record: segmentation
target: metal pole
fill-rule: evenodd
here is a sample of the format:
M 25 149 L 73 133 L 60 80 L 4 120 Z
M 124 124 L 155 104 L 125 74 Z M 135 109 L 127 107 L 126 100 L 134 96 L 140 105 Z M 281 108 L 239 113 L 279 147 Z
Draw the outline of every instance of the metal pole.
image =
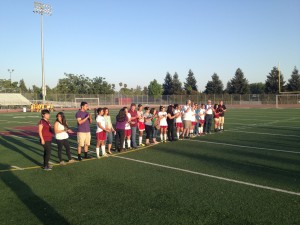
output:
M 41 52 L 42 68 L 42 91 L 43 99 L 43 103 L 45 103 L 46 92 L 45 83 L 44 65 L 44 45 L 43 28 L 43 14 L 41 14 Z

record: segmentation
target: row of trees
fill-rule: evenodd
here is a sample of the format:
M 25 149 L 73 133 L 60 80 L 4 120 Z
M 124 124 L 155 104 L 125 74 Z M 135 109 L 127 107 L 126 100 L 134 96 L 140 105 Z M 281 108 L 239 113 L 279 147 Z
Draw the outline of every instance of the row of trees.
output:
M 274 94 L 285 91 L 300 91 L 300 76 L 297 68 L 295 67 L 286 85 L 286 83 L 282 74 L 280 74 L 280 82 L 279 79 L 279 71 L 277 67 L 273 67 L 269 74 L 267 76 L 265 83 L 249 83 L 244 74 L 240 68 L 237 69 L 233 78 L 229 81 L 228 81 L 225 90 L 223 83 L 219 78 L 219 76 L 215 73 L 211 76 L 211 80 L 207 82 L 203 93 L 210 94 L 221 94 L 225 93 L 234 94 Z M 126 95 L 150 95 L 154 96 L 165 95 L 182 95 L 184 94 L 191 95 L 199 93 L 197 85 L 197 81 L 192 70 L 189 69 L 185 82 L 181 82 L 177 73 L 172 76 L 168 71 L 162 85 L 155 79 L 147 86 L 142 87 L 138 85 L 136 88 L 128 88 L 127 84 L 120 82 L 119 85 L 120 89 L 119 93 Z M 64 73 L 65 78 L 59 79 L 57 86 L 51 89 L 50 87 L 46 86 L 47 94 L 55 93 L 64 94 L 111 94 L 115 93 L 115 84 L 110 84 L 102 77 L 96 77 L 92 79 L 83 75 L 68 74 Z M 41 94 L 41 88 L 34 85 L 28 90 L 23 79 L 19 82 L 12 82 L 9 80 L 0 80 L 0 87 L 3 89 L 18 89 L 23 92 L 31 92 Z

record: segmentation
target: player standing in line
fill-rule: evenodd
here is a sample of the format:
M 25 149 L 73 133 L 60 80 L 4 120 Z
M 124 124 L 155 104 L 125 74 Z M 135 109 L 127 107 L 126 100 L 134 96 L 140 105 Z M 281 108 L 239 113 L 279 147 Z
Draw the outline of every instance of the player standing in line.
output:
M 211 128 L 213 116 L 213 106 L 210 99 L 209 101 L 208 99 L 208 103 L 205 108 L 206 110 L 205 114 L 205 118 L 204 133 L 206 134 L 210 134 L 211 132 Z
M 157 135 L 158 131 L 157 126 L 159 126 L 159 119 L 157 114 L 157 110 L 155 108 L 151 108 L 150 111 L 151 116 L 152 114 L 152 118 L 151 122 L 152 120 L 153 132 L 153 143 L 155 144 L 159 143 L 156 140 Z
M 124 141 L 125 137 L 125 127 L 128 121 L 128 119 L 126 115 L 126 113 L 124 108 L 122 108 L 119 112 L 117 116 L 116 117 L 116 130 L 115 143 L 115 147 L 116 151 L 122 152 L 124 149 L 122 148 L 123 146 Z
M 166 142 L 167 140 L 167 126 L 168 128 L 167 119 L 167 111 L 166 113 L 165 108 L 164 106 L 160 106 L 158 116 L 160 123 L 160 138 L 161 142 Z
M 227 109 L 223 102 L 224 101 L 220 101 L 220 102 L 219 104 L 221 109 L 222 109 L 220 113 L 219 126 L 219 130 L 224 131 L 224 127 L 225 117 L 224 119 L 226 110 Z
M 145 141 L 146 146 L 150 145 L 150 137 L 153 137 L 153 131 L 152 120 L 153 116 L 150 112 L 150 108 L 148 107 L 146 107 L 144 108 L 145 112 L 144 116 L 145 120 L 144 125 L 145 123 L 146 139 L 146 143 Z
M 107 132 L 105 120 L 103 116 L 104 112 L 103 108 L 98 108 L 97 111 L 98 116 L 97 116 L 96 120 L 97 124 L 96 133 L 96 153 L 98 160 L 100 157 L 99 152 L 101 146 L 101 156 L 107 156 L 105 149 L 106 132 Z
M 69 161 L 67 162 L 72 163 L 76 161 L 73 158 L 72 160 L 71 154 L 69 140 L 68 142 L 69 134 L 67 133 L 75 133 L 70 129 L 69 129 L 65 116 L 63 112 L 59 112 L 56 116 L 56 121 L 54 124 L 54 131 L 57 144 L 58 152 L 58 157 L 61 165 L 65 165 L 65 161 L 62 160 L 62 150 L 63 146 L 65 147 L 67 156 Z
M 191 121 L 192 117 L 191 119 L 192 114 L 191 107 L 191 100 L 187 100 L 186 104 L 183 108 L 183 119 L 184 129 L 182 134 L 182 138 L 184 139 L 186 134 L 187 139 L 189 137 L 189 133 L 191 128 Z
M 220 111 L 219 106 L 220 105 L 216 104 L 215 103 L 213 111 L 214 113 L 214 131 L 216 132 L 220 131 L 218 130 L 219 122 L 219 115 Z
M 39 121 L 38 126 L 38 131 L 40 139 L 40 142 L 44 149 L 43 161 L 43 169 L 47 171 L 52 170 L 52 166 L 49 165 L 49 162 L 51 154 L 51 144 L 53 135 L 52 130 L 52 128 L 49 120 L 50 118 L 50 114 L 49 110 L 45 109 L 41 111 L 41 113 L 42 119 Z
M 199 130 L 199 134 L 201 135 L 205 134 L 202 132 L 204 132 L 205 116 L 206 108 L 205 110 L 205 105 L 203 104 L 201 104 L 201 106 L 199 114 L 200 118 L 199 119 L 199 127 L 200 125 Z
M 105 120 L 105 126 L 108 131 L 106 133 L 107 138 L 106 140 L 108 148 L 107 149 L 107 154 L 112 154 L 111 151 L 112 144 L 113 138 L 113 136 L 116 132 L 114 128 L 113 127 L 111 120 L 111 116 L 109 114 L 109 109 L 105 107 L 106 108 L 102 108 L 104 109 L 104 114 L 103 116 Z
M 131 125 L 131 115 L 128 111 L 128 108 L 126 107 L 124 107 L 125 113 L 128 119 L 127 118 L 127 122 L 125 126 L 125 139 L 123 143 L 123 149 L 125 149 L 125 141 L 127 141 L 127 147 L 128 149 L 132 149 L 131 144 L 131 136 L 132 132 Z
M 145 146 L 142 142 L 143 134 L 143 133 L 145 129 L 145 121 L 144 114 L 142 106 L 142 104 L 139 104 L 138 107 L 137 113 L 138 121 L 139 137 L 139 145 L 140 147 Z
M 82 147 L 84 148 L 84 156 L 87 160 L 88 156 L 88 149 L 90 145 L 91 138 L 90 127 L 90 123 L 92 123 L 92 115 L 87 112 L 88 108 L 88 103 L 86 102 L 81 102 L 81 109 L 79 109 L 75 116 L 75 117 L 77 121 L 78 129 L 77 133 L 77 137 L 78 149 L 77 147 L 78 153 L 78 160 L 81 161 L 82 159 L 81 155 Z
M 192 103 L 191 108 L 191 125 L 189 135 L 190 133 L 190 137 L 194 137 L 194 131 L 196 124 L 196 115 L 195 108 L 196 108 L 194 103 Z
M 182 116 L 182 112 L 181 108 L 178 104 L 174 104 L 174 108 L 175 122 L 176 130 L 177 140 L 181 140 L 180 137 L 181 133 L 182 135 L 183 129 Z
M 131 144 L 133 148 L 137 148 L 136 139 L 137 124 L 138 118 L 136 108 L 136 104 L 134 103 L 132 103 L 129 111 L 127 110 L 130 114 L 131 116 L 130 124 L 131 130 Z M 130 147 L 131 149 L 131 146 Z
M 168 141 L 172 141 L 176 140 L 174 138 L 174 119 L 175 117 L 173 107 L 174 107 L 173 105 L 169 105 L 167 109 L 167 122 L 168 128 L 167 128 L 168 130 L 167 131 Z

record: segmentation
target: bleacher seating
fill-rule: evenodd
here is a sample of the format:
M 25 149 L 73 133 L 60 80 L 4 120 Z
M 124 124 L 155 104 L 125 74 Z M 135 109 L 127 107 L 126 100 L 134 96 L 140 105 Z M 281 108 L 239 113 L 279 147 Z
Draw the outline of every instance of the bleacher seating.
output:
M 21 94 L 7 93 L 0 93 L 0 106 L 26 106 L 31 105 L 31 102 L 26 98 L 22 95 Z

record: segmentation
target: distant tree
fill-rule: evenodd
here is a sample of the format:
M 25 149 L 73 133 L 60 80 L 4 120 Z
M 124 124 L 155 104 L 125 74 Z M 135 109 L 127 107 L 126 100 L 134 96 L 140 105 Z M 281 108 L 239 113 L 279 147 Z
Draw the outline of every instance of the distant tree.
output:
M 298 70 L 295 65 L 293 72 L 292 71 L 291 77 L 288 81 L 287 88 L 288 91 L 300 91 L 300 76 Z
M 24 92 L 28 92 L 28 90 L 25 84 L 24 79 L 21 79 L 19 82 L 19 87 L 21 92 L 26 93 Z
M 191 69 L 190 69 L 187 76 L 186 81 L 184 84 L 184 89 L 185 89 L 187 94 L 189 95 L 198 91 L 197 86 L 197 82 Z
M 92 82 L 90 82 L 91 86 L 90 88 L 91 90 L 91 94 L 112 94 L 114 93 L 114 89 L 111 83 L 110 85 L 106 80 L 105 82 L 105 78 L 101 77 L 96 77 L 92 79 Z
M 124 88 L 127 88 L 127 84 L 124 84 Z
M 158 83 L 156 79 L 153 79 L 155 80 L 151 81 L 148 87 L 148 92 L 149 96 L 151 96 L 158 97 L 158 96 L 162 95 L 163 91 L 162 85 Z
M 204 92 L 204 93 L 209 94 L 222 94 L 223 92 L 223 90 L 224 86 L 222 82 L 219 78 L 219 77 L 215 72 L 212 76 L 212 80 L 207 82 L 206 88 Z
M 144 86 L 143 91 L 143 95 L 148 95 L 148 87 L 146 86 Z
M 279 92 L 279 72 L 278 68 L 274 66 L 273 68 L 267 77 L 266 81 L 265 82 L 265 93 L 272 94 L 278 94 Z M 283 76 L 284 75 L 280 74 L 280 90 L 283 91 L 284 91 L 284 83 Z
M 250 90 L 250 94 L 264 94 L 265 86 L 266 85 L 261 82 L 257 83 L 251 83 L 249 86 Z
M 169 72 L 168 71 L 164 80 L 164 82 L 162 86 L 163 86 L 163 95 L 172 95 L 173 93 L 173 87 L 172 87 L 173 85 L 172 78 Z
M 178 95 L 182 94 L 182 83 L 180 82 L 178 74 L 175 71 L 175 74 L 173 76 L 172 83 L 173 93 L 174 95 Z
M 249 93 L 249 86 L 248 81 L 244 76 L 244 75 L 241 69 L 239 67 L 236 71 L 235 75 L 227 84 L 227 92 L 230 94 L 244 94 Z
M 133 93 L 136 95 L 143 95 L 142 87 L 138 85 L 137 86 L 134 90 L 133 88 Z

